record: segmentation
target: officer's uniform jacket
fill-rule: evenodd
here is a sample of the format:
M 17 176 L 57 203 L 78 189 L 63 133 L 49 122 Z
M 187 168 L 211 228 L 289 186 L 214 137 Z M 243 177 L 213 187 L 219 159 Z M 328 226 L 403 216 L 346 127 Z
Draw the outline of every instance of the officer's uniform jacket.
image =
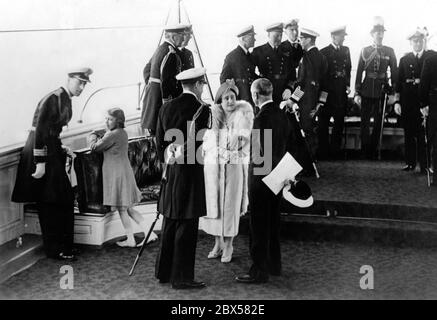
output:
M 411 117 L 420 117 L 420 111 L 419 90 L 420 78 L 424 61 L 430 56 L 432 55 L 432 51 L 425 50 L 419 59 L 416 58 L 415 53 L 411 52 L 402 57 L 399 62 L 398 77 L 396 90 L 397 96 L 402 107 L 402 116 Z
M 156 123 L 160 107 L 165 102 L 175 98 L 182 93 L 182 86 L 176 79 L 176 75 L 181 72 L 182 66 L 179 49 L 168 42 L 164 42 L 156 50 L 151 60 L 149 83 L 146 88 L 143 104 L 141 123 L 142 128 L 152 130 L 156 130 Z
M 296 70 L 299 65 L 300 61 L 303 57 L 304 51 L 302 47 L 299 42 L 295 42 L 293 43 L 288 40 L 281 42 L 281 46 L 284 52 L 289 52 L 289 62 L 288 60 L 289 67 L 289 71 L 287 87 L 289 88 L 293 88 L 294 86 L 294 82 L 297 78 L 297 70 Z
M 224 64 L 220 76 L 220 84 L 224 83 L 228 79 L 234 79 L 236 85 L 239 90 L 239 99 L 244 100 L 250 102 L 253 106 L 250 89 L 252 83 L 257 77 L 255 70 L 255 65 L 252 59 L 252 55 L 247 51 L 247 55 L 241 46 L 239 46 L 231 51 L 225 58 Z
M 269 43 L 265 44 L 254 48 L 252 54 L 253 60 L 258 69 L 260 77 L 264 77 L 270 80 L 273 85 L 273 100 L 278 103 L 278 102 L 282 101 L 282 94 L 290 81 L 289 63 L 290 52 L 285 50 L 282 46 L 278 46 L 276 52 Z
M 304 53 L 298 72 L 298 77 L 295 85 L 296 89 L 299 87 L 304 93 L 302 98 L 297 102 L 300 108 L 301 118 L 300 117 L 301 124 L 304 129 L 309 130 L 312 128 L 312 119 L 310 116 L 311 111 L 315 109 L 318 102 L 325 103 L 328 96 L 326 89 L 327 75 L 328 66 L 325 58 L 316 47 L 313 47 Z
M 396 88 L 397 72 L 397 61 L 393 48 L 386 46 L 376 47 L 372 45 L 363 48 L 359 57 L 355 87 L 356 94 L 368 98 L 380 98 L 383 93 L 383 86 L 387 85 L 390 79 L 392 88 Z M 388 67 L 390 67 L 390 77 L 387 72 Z M 364 80 L 363 79 L 363 74 L 365 71 Z
M 338 50 L 331 44 L 320 50 L 320 51 L 325 57 L 328 65 L 326 87 L 328 94 L 328 101 L 335 99 L 335 104 L 341 103 L 343 108 L 347 98 L 346 89 L 350 87 L 351 73 L 351 60 L 349 48 L 345 46 L 341 46 Z
M 421 107 L 429 106 L 428 133 L 430 137 L 437 133 L 437 54 L 433 52 L 424 62 L 421 74 L 419 88 L 419 98 L 420 96 Z
M 36 109 L 33 117 L 32 124 L 26 143 L 21 154 L 17 175 L 16 182 L 12 196 L 12 201 L 17 202 L 71 203 L 73 196 L 70 182 L 66 173 L 66 154 L 62 147 L 62 144 L 59 136 L 64 125 L 65 127 L 72 118 L 72 110 L 71 99 L 65 88 L 62 87 L 46 95 L 39 103 Z M 35 170 L 37 163 L 45 163 L 45 175 L 40 179 L 34 179 L 31 175 Z
M 161 186 L 161 194 L 159 202 L 160 213 L 166 217 L 172 219 L 193 219 L 206 215 L 206 206 L 203 164 L 199 162 L 195 155 L 191 153 L 187 156 L 187 151 L 190 147 L 187 145 L 184 149 L 184 163 L 176 162 L 167 166 L 166 174 L 167 178 L 166 183 Z M 200 130 L 210 127 L 210 108 L 198 100 L 194 94 L 184 92 L 178 97 L 164 104 L 160 110 L 156 134 L 157 154 L 162 163 L 166 161 L 165 152 L 170 143 L 174 142 L 180 145 L 186 142 L 188 134 L 187 129 L 187 123 L 192 121 L 196 113 L 198 113 L 193 130 L 193 135 L 195 138 Z M 171 129 L 180 131 L 183 135 L 183 141 L 177 140 L 166 141 L 165 136 L 166 132 Z M 195 140 L 193 151 L 200 150 L 203 137 L 199 136 Z
M 186 71 L 184 70 L 190 69 L 195 67 L 194 59 L 192 51 L 184 47 L 180 49 L 180 56 L 182 64 L 181 69 L 181 71 Z

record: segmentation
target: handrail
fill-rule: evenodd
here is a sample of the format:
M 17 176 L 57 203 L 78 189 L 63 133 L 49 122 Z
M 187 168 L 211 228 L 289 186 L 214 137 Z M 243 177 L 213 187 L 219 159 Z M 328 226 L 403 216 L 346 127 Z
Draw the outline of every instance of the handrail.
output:
M 103 87 L 96 90 L 89 96 L 84 105 L 81 111 L 79 118 L 78 123 L 83 123 L 83 114 L 89 102 L 93 96 L 102 91 L 110 89 L 123 88 L 127 87 L 138 86 L 138 105 L 137 110 L 138 110 L 142 109 L 140 108 L 141 96 L 142 96 L 141 92 L 141 88 L 142 82 L 137 82 L 139 83 L 123 85 L 111 86 Z

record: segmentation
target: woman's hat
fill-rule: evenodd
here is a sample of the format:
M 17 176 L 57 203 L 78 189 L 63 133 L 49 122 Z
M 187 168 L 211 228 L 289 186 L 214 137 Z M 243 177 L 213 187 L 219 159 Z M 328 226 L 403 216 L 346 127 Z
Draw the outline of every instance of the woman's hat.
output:
M 221 102 L 221 98 L 224 94 L 230 90 L 234 92 L 237 97 L 239 95 L 239 91 L 235 83 L 234 79 L 227 79 L 219 88 L 216 94 L 214 102 L 217 104 L 218 104 Z
M 311 206 L 314 202 L 311 191 L 310 187 L 306 183 L 302 181 L 293 181 L 284 187 L 282 191 L 284 199 L 291 203 L 293 205 L 302 208 L 306 208 Z

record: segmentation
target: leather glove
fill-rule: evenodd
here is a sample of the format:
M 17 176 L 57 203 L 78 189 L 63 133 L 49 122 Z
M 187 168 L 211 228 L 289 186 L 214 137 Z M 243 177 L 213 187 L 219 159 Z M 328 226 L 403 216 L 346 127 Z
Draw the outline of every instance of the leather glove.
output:
M 32 175 L 33 178 L 38 179 L 42 178 L 45 174 L 45 163 L 37 163 L 36 165 L 36 169 L 34 173 Z

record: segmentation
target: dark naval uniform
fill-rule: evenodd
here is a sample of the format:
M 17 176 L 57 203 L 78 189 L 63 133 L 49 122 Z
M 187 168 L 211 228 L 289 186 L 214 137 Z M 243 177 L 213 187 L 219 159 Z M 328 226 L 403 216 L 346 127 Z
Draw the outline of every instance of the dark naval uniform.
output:
M 186 48 L 183 48 L 179 50 L 179 54 L 181 59 L 182 66 L 181 64 L 181 71 L 183 71 L 195 67 L 193 54 L 190 50 Z M 146 84 L 148 84 L 150 78 L 150 74 L 151 66 L 152 59 L 150 59 L 148 63 L 146 65 L 143 70 L 143 77 L 145 81 Z
M 291 124 L 288 117 L 285 114 L 275 103 L 271 102 L 263 106 L 255 118 L 253 128 L 255 129 L 253 139 L 251 162 L 249 166 L 249 201 L 251 205 L 250 220 L 250 233 L 251 237 L 250 250 L 250 254 L 253 262 L 249 272 L 250 276 L 258 281 L 262 282 L 267 281 L 270 275 L 280 275 L 282 267 L 281 264 L 281 255 L 279 234 L 280 222 L 280 210 L 279 206 L 282 194 L 275 195 L 266 185 L 262 180 L 267 175 L 275 168 L 287 151 L 289 138 L 293 134 Z M 264 167 L 266 164 L 255 158 L 266 156 L 264 152 L 269 149 L 271 150 L 271 168 L 267 167 L 265 172 L 261 174 L 254 171 Z M 272 134 L 272 139 L 270 148 L 264 145 L 264 134 L 266 130 L 270 130 Z
M 400 97 L 400 103 L 402 108 L 401 117 L 404 129 L 405 147 L 405 156 L 407 165 L 415 168 L 418 159 L 421 170 L 425 170 L 426 166 L 424 128 L 422 125 L 423 120 L 420 110 L 419 92 L 420 76 L 425 59 L 433 53 L 430 51 L 424 51 L 420 58 L 416 57 L 412 51 L 401 58 L 399 63 L 398 78 L 396 92 Z
M 391 80 L 392 87 L 396 88 L 397 72 L 397 62 L 394 50 L 390 47 L 385 46 L 377 47 L 371 45 L 362 49 L 358 63 L 356 80 L 355 85 L 356 94 L 362 97 L 361 116 L 361 143 L 362 151 L 369 157 L 375 156 L 381 129 L 382 109 L 385 91 L 389 90 L 389 80 Z M 370 137 L 370 118 L 373 117 L 374 121 L 372 134 Z M 389 78 L 387 72 L 389 66 L 390 68 L 391 77 Z M 363 72 L 365 72 L 365 76 L 363 81 Z
M 298 103 L 300 116 L 300 124 L 305 133 L 309 148 L 313 157 L 317 149 L 317 140 L 316 129 L 313 118 L 311 116 L 311 112 L 315 110 L 318 102 L 326 102 L 326 84 L 327 64 L 325 58 L 316 47 L 313 47 L 305 52 L 298 71 L 298 78 L 295 85 L 297 88 L 299 85 L 304 94 Z M 311 159 L 308 156 L 305 146 L 302 145 L 297 160 L 307 172 L 312 172 L 313 170 Z
M 344 127 L 344 118 L 346 113 L 347 101 L 348 97 L 346 91 L 350 86 L 351 72 L 351 61 L 349 48 L 345 46 L 336 48 L 331 44 L 319 51 L 325 56 L 328 66 L 326 86 L 328 94 L 327 102 L 321 109 L 319 113 L 319 124 L 318 131 L 319 147 L 318 152 L 321 157 L 325 157 L 330 153 L 334 156 L 338 155 L 341 148 L 342 134 Z M 329 141 L 329 123 L 331 117 L 334 117 L 334 124 L 331 137 L 331 141 Z
M 74 196 L 69 178 L 66 172 L 66 155 L 59 137 L 63 127 L 72 119 L 72 110 L 71 99 L 65 88 L 62 87 L 50 93 L 39 102 L 32 121 L 32 127 L 21 155 L 14 189 L 12 195 L 12 201 L 21 203 L 34 202 L 37 203 L 45 253 L 50 257 L 57 257 L 61 252 L 68 256 L 72 254 L 74 222 Z M 45 163 L 45 173 L 42 178 L 36 179 L 31 176 L 35 171 L 36 163 Z
M 147 129 L 153 132 L 156 130 L 157 117 L 160 109 L 163 102 L 168 101 L 178 96 L 182 93 L 182 87 L 175 77 L 179 73 L 181 72 L 182 64 L 179 51 L 178 49 L 168 42 L 164 42 L 156 50 L 151 60 L 150 75 L 143 102 L 143 108 L 141 118 L 141 125 L 143 129 Z
M 283 92 L 287 87 L 290 82 L 289 64 L 288 64 L 290 52 L 283 50 L 285 49 L 279 45 L 277 49 L 273 49 L 269 43 L 265 44 L 254 48 L 252 53 L 253 61 L 258 68 L 261 77 L 265 77 L 271 81 L 273 85 L 273 99 L 278 105 L 282 100 L 282 96 Z
M 239 99 L 247 101 L 253 105 L 254 105 L 251 95 L 250 88 L 252 83 L 257 77 L 255 70 L 255 65 L 249 52 L 250 51 L 245 52 L 241 46 L 239 46 L 233 50 L 226 56 L 222 70 L 220 76 L 220 84 L 224 83 L 228 79 L 234 79 L 236 85 L 239 90 Z
M 156 263 L 155 275 L 162 282 L 180 283 L 194 280 L 194 269 L 199 217 L 206 215 L 206 207 L 203 165 L 193 158 L 194 163 L 190 163 L 185 153 L 184 164 L 179 163 L 169 164 L 167 168 L 167 182 L 163 184 L 159 201 L 159 209 L 164 218 L 162 228 L 162 235 L 161 244 Z M 180 130 L 184 135 L 184 142 L 187 141 L 187 122 L 192 120 L 194 115 L 199 111 L 199 115 L 195 122 L 195 132 L 207 128 L 210 120 L 210 110 L 208 105 L 204 105 L 192 94 L 183 92 L 183 94 L 162 106 L 159 114 L 156 138 L 158 155 L 161 161 L 165 161 L 164 156 L 165 150 L 172 141 L 165 141 L 164 136 L 167 131 L 171 129 Z M 195 141 L 196 151 L 201 145 L 201 140 Z
M 194 59 L 192 51 L 184 47 L 180 49 L 180 56 L 182 64 L 181 68 L 181 72 L 182 71 L 196 67 L 195 66 Z
M 437 165 L 437 54 L 433 52 L 432 56 L 427 58 L 424 63 L 420 79 L 421 79 L 419 87 L 419 94 L 422 107 L 429 106 L 429 115 L 427 119 L 427 132 L 429 148 L 432 149 L 432 160 L 434 171 L 433 177 L 434 185 L 436 185 L 437 179 L 436 181 L 437 175 L 436 171 Z
M 296 82 L 297 76 L 297 69 L 305 51 L 303 49 L 299 42 L 293 42 L 293 43 L 288 40 L 281 42 L 281 45 L 283 52 L 288 52 L 288 65 L 289 73 L 288 80 L 292 82 L 287 84 L 288 87 L 293 87 L 294 83 L 295 80 Z

